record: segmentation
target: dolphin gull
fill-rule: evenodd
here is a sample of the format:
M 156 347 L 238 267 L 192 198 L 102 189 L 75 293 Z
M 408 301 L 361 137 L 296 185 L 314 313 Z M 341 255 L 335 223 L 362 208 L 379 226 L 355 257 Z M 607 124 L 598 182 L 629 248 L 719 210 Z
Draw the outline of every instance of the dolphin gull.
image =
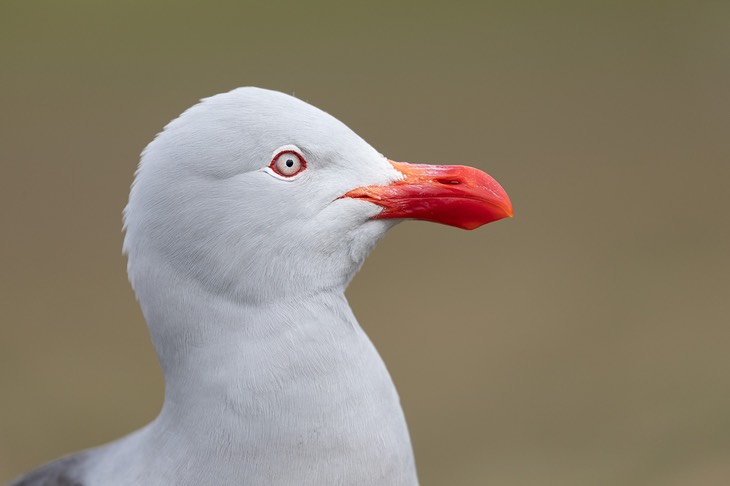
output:
M 382 360 L 353 315 L 343 292 L 372 248 L 391 226 L 406 218 L 431 221 L 469 229 L 513 215 L 507 193 L 489 175 L 470 167 L 405 164 L 388 160 L 337 119 L 303 101 L 278 92 L 248 87 L 204 99 L 167 125 L 144 150 L 124 214 L 127 269 L 164 372 L 165 398 L 159 417 L 145 427 L 118 440 L 47 464 L 10 484 L 15 486 L 312 485 L 414 485 L 418 483 L 410 439 L 397 392 Z

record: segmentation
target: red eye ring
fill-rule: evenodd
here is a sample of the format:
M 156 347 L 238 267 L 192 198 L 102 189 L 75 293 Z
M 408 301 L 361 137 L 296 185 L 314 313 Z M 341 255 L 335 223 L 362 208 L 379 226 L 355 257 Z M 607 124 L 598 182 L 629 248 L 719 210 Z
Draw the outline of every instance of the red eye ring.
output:
M 293 150 L 283 150 L 274 156 L 269 166 L 271 170 L 281 177 L 290 178 L 295 176 L 305 170 L 307 166 L 306 162 L 302 156 Z

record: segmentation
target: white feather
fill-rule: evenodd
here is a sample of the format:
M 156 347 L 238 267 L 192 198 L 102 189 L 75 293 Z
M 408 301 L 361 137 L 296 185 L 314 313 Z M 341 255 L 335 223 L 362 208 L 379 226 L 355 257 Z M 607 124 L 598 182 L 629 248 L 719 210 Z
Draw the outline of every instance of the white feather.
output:
M 410 440 L 396 391 L 382 360 L 354 318 L 343 291 L 371 249 L 393 223 L 369 219 L 381 210 L 371 203 L 338 197 L 359 186 L 390 183 L 402 177 L 383 156 L 335 118 L 291 96 L 254 88 L 242 88 L 201 101 L 169 124 L 144 151 L 125 213 L 127 267 L 164 371 L 166 387 L 164 407 L 155 421 L 131 435 L 93 451 L 82 482 L 86 485 L 346 485 L 417 485 Z M 265 172 L 277 148 L 294 145 L 306 159 L 307 169 L 293 180 L 278 180 Z

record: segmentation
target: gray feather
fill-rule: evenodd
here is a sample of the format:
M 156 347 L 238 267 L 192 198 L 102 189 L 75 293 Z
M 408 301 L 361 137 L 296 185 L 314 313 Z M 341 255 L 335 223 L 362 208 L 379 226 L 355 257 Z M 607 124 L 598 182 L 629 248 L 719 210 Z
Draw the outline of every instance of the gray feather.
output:
M 86 453 L 79 453 L 59 459 L 36 469 L 10 483 L 8 486 L 84 486 L 81 477 L 85 463 Z

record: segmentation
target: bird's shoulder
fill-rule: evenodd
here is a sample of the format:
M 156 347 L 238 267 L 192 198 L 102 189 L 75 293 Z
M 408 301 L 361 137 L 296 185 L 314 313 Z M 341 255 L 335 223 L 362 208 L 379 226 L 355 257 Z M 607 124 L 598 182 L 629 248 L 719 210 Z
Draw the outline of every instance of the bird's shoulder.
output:
M 44 465 L 16 479 L 6 486 L 85 486 L 81 478 L 86 460 L 86 453 L 83 452 L 61 458 Z

